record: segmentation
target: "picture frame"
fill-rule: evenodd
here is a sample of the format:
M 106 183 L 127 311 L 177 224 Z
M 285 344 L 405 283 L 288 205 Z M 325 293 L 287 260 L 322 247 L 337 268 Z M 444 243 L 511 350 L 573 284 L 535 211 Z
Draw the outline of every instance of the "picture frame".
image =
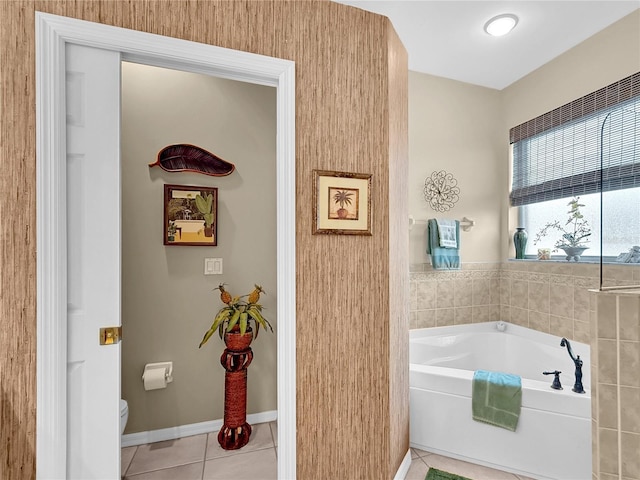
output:
M 550 260 L 551 258 L 551 249 L 549 248 L 539 248 L 538 250 L 537 259 L 540 260 Z
M 313 170 L 313 234 L 367 235 L 371 236 L 371 186 L 372 174 L 353 173 L 322 170 Z
M 164 213 L 163 230 L 164 246 L 217 246 L 217 237 L 218 188 L 213 187 L 174 185 L 165 184 L 164 189 Z

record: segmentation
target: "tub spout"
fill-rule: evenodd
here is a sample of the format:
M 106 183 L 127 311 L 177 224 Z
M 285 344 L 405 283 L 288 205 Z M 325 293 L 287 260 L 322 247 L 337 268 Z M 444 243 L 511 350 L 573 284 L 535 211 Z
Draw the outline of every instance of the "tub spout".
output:
M 586 393 L 583 387 L 582 380 L 582 371 L 583 361 L 581 360 L 579 355 L 574 356 L 570 343 L 566 338 L 562 338 L 560 346 L 562 347 L 566 347 L 569 355 L 573 361 L 575 365 L 575 381 L 574 386 L 572 390 L 577 393 Z

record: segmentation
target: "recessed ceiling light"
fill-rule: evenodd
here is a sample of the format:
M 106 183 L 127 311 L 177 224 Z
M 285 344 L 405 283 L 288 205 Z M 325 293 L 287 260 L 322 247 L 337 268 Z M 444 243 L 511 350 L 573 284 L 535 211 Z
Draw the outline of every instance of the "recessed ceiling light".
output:
M 502 36 L 507 34 L 515 27 L 518 22 L 518 16 L 511 14 L 501 14 L 490 19 L 484 26 L 484 30 L 489 34 L 493 36 Z

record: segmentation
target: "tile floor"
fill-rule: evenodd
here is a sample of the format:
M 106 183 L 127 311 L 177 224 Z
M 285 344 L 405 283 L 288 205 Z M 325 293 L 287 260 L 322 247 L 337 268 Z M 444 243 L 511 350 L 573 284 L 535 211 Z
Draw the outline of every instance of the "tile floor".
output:
M 144 445 L 122 448 L 122 479 L 132 480 L 275 480 L 277 476 L 277 426 L 275 422 L 254 425 L 250 443 L 238 451 L 225 451 L 218 445 L 216 433 L 198 435 Z M 457 460 L 417 449 L 411 449 L 412 461 L 406 480 L 424 480 L 430 466 L 436 468 L 467 477 L 473 480 L 533 480 L 525 477 Z
M 429 468 L 431 467 L 466 477 L 473 480 L 533 480 L 531 478 L 478 465 L 424 451 L 412 448 L 411 450 L 412 460 L 411 466 L 404 480 L 424 480 Z
M 122 448 L 122 478 L 130 480 L 246 480 L 277 479 L 277 427 L 275 422 L 270 423 L 254 424 L 250 442 L 240 450 L 232 451 L 222 450 L 217 441 L 217 432 L 149 444 Z

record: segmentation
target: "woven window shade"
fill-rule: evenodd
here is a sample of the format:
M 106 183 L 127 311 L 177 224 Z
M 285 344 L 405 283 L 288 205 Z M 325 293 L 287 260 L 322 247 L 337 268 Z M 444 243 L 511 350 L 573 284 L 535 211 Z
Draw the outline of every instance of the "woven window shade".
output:
M 511 205 L 516 206 L 579 195 L 626 188 L 640 187 L 640 72 L 514 128 L 510 132 L 513 148 L 514 163 L 512 189 L 510 197 Z

